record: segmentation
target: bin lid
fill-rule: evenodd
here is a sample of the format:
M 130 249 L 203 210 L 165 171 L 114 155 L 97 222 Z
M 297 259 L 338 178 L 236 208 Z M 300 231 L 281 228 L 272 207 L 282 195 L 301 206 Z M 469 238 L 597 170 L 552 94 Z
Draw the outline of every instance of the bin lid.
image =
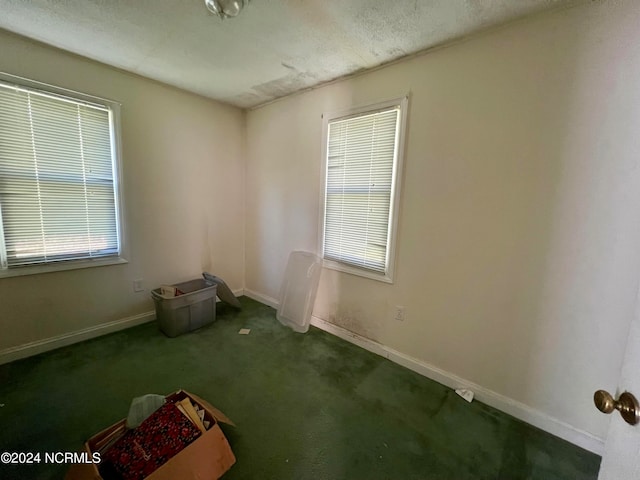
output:
M 217 285 L 217 295 L 221 301 L 232 306 L 236 308 L 242 308 L 240 303 L 226 283 L 221 278 L 211 274 L 207 272 L 203 272 L 204 279 Z

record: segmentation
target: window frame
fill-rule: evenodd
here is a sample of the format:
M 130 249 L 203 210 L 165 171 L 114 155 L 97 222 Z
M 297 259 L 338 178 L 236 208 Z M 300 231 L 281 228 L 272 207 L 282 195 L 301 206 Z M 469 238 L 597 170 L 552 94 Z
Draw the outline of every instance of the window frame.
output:
M 4 278 L 96 267 L 128 263 L 128 242 L 125 234 L 124 207 L 124 199 L 122 185 L 122 155 L 120 134 L 121 130 L 120 103 L 107 99 L 40 82 L 0 71 L 0 81 L 6 84 L 11 84 L 21 88 L 33 89 L 55 97 L 73 101 L 87 103 L 106 108 L 111 112 L 112 123 L 110 132 L 112 149 L 112 165 L 114 186 L 116 226 L 119 240 L 119 254 L 100 258 L 86 258 L 74 260 L 67 260 L 23 266 L 9 267 L 0 266 L 0 278 Z M 0 217 L 0 254 L 4 255 L 4 235 L 2 221 Z
M 319 221 L 318 248 L 325 268 L 391 284 L 394 284 L 397 233 L 400 213 L 400 207 L 402 184 L 402 178 L 409 95 L 407 95 L 375 103 L 332 112 L 327 112 L 322 115 L 321 183 L 320 190 Z M 396 153 L 393 166 L 392 175 L 387 245 L 385 267 L 385 273 L 380 273 L 333 260 L 325 259 L 326 196 L 327 182 L 329 122 L 369 114 L 391 108 L 392 107 L 399 107 L 399 115 L 397 136 Z

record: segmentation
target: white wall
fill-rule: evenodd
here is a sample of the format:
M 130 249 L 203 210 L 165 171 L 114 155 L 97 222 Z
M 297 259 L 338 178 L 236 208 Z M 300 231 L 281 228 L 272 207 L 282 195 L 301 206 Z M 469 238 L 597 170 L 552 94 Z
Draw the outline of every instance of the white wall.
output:
M 640 3 L 631 1 L 600 2 L 534 17 L 398 64 L 288 98 L 247 113 L 246 236 L 246 289 L 276 299 L 288 254 L 295 249 L 317 251 L 322 113 L 392 98 L 411 92 L 395 282 L 390 285 L 324 269 L 314 311 L 316 316 L 458 376 L 602 439 L 609 419 L 592 407 L 592 394 L 597 388 L 615 389 L 640 275 L 640 34 Z M 406 320 L 402 323 L 392 320 L 393 305 L 406 305 Z
M 206 269 L 224 278 L 234 290 L 243 287 L 244 265 L 243 241 L 244 191 L 244 113 L 240 110 L 148 80 L 0 31 L 0 71 L 121 102 L 122 133 L 122 157 L 126 231 L 130 247 L 129 264 L 0 279 L 0 350 L 88 328 L 153 310 L 149 290 L 160 285 L 196 278 Z M 133 293 L 132 280 L 143 278 L 146 292 Z
M 0 279 L 0 350 L 98 325 L 152 310 L 148 289 L 163 283 L 190 279 L 206 268 L 225 278 L 233 289 L 246 288 L 276 298 L 289 251 L 317 249 L 322 113 L 411 94 L 400 219 L 395 283 L 391 285 L 324 270 L 314 315 L 442 369 L 597 436 L 603 436 L 609 419 L 591 407 L 591 395 L 597 388 L 615 389 L 640 273 L 640 233 L 636 216 L 640 202 L 640 34 L 640 4 L 632 0 L 611 0 L 535 17 L 379 70 L 283 100 L 247 113 L 235 109 L 8 34 L 0 31 L 0 70 L 121 102 L 125 217 L 130 247 L 129 264 L 30 276 Z M 390 315 L 394 305 L 406 305 L 407 320 L 399 324 Z M 131 281 L 143 277 L 148 291 L 133 294 Z

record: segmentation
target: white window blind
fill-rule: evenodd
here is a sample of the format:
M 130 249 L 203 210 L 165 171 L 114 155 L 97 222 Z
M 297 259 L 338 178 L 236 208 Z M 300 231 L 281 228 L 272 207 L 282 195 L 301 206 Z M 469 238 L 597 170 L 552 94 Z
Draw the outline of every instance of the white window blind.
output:
M 112 114 L 109 108 L 28 88 L 0 82 L 0 213 L 1 219 L 0 254 L 4 268 L 71 260 L 86 259 L 118 255 L 120 251 L 114 175 L 113 126 Z
M 385 274 L 388 266 L 388 249 L 391 224 L 390 219 L 393 196 L 394 170 L 397 156 L 398 133 L 400 121 L 400 106 L 345 118 L 328 121 L 324 233 L 324 258 L 374 272 Z

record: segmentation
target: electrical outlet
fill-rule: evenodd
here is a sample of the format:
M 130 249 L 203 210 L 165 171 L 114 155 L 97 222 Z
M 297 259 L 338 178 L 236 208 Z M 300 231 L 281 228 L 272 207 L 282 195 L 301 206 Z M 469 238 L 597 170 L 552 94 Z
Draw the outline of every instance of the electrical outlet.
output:
M 133 288 L 134 292 L 140 292 L 144 291 L 143 282 L 143 280 L 141 279 L 136 279 L 138 280 L 133 280 Z
M 394 319 L 397 321 L 404 321 L 405 319 L 405 307 L 403 306 L 396 306 L 395 309 Z

